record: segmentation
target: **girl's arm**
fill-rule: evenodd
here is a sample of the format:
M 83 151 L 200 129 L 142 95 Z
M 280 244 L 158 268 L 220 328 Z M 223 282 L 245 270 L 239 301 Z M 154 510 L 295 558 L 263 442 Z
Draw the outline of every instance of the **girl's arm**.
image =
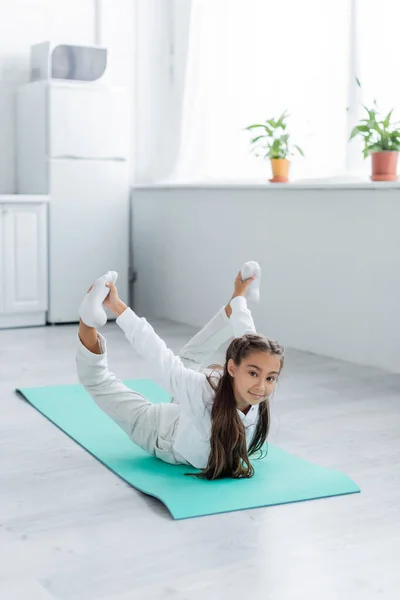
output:
M 233 333 L 233 337 L 238 338 L 248 333 L 255 334 L 256 330 L 254 322 L 250 311 L 247 306 L 247 301 L 245 297 L 247 289 L 255 278 L 255 275 L 243 282 L 240 271 L 236 278 L 234 292 L 230 304 L 226 307 L 227 315 L 231 321 Z
M 241 337 L 246 334 L 256 334 L 256 328 L 250 311 L 247 306 L 247 299 L 243 296 L 237 296 L 231 300 L 231 305 L 232 311 L 230 319 L 232 324 L 233 336 L 235 338 Z
M 127 339 L 146 364 L 146 371 L 153 380 L 160 385 L 182 404 L 186 395 L 191 403 L 195 403 L 197 398 L 201 395 L 201 388 L 205 380 L 204 374 L 193 371 L 185 367 L 179 357 L 175 355 L 166 345 L 164 341 L 156 334 L 152 326 L 143 318 L 139 318 L 130 308 L 126 308 L 124 312 L 118 317 L 116 322 L 124 332 Z

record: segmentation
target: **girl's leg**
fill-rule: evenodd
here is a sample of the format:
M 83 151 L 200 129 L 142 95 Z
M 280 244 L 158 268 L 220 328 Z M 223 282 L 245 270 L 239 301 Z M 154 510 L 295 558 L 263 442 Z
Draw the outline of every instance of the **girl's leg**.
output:
M 224 361 L 226 350 L 233 336 L 231 324 L 225 308 L 222 308 L 205 326 L 202 330 L 195 335 L 180 351 L 179 355 L 184 365 L 188 368 L 198 371 L 212 363 Z
M 121 381 L 115 380 L 115 383 L 119 385 L 118 393 L 114 392 L 101 394 L 91 392 L 91 396 L 99 407 L 127 434 L 134 443 L 151 455 L 155 455 L 165 462 L 176 464 L 180 463 L 173 451 L 172 447 L 179 414 L 179 407 L 169 404 L 154 404 L 148 401 L 143 395 L 128 388 Z
M 179 353 L 180 358 L 186 367 L 197 371 L 202 370 L 208 366 L 217 364 L 222 366 L 225 362 L 227 348 L 234 337 L 234 331 L 230 321 L 232 310 L 230 303 L 233 298 L 242 293 L 244 289 L 244 285 L 249 286 L 249 279 L 246 285 L 242 280 L 241 273 L 239 273 L 235 281 L 235 286 L 233 296 L 226 306 L 219 311 L 206 325 L 203 329 L 190 340 L 182 349 Z
M 108 386 L 104 389 L 88 389 L 88 391 L 98 407 L 114 421 L 130 438 L 133 442 L 150 454 L 154 455 L 157 435 L 157 425 L 158 421 L 157 406 L 152 404 L 141 394 L 128 388 L 122 382 L 115 378 L 112 386 Z
M 112 373 L 108 370 L 106 354 L 103 353 L 103 348 L 96 330 L 80 323 L 79 336 L 81 343 L 78 347 L 77 358 L 77 368 L 80 381 L 100 409 L 106 414 L 129 436 L 132 441 L 151 455 L 155 455 L 165 461 L 174 463 L 178 462 L 172 451 L 172 443 L 177 421 L 179 417 L 179 406 L 151 404 L 142 394 L 129 388 Z
M 226 351 L 229 344 L 233 338 L 233 334 L 226 308 L 222 308 L 205 326 L 201 331 L 191 338 L 178 354 L 184 365 L 186 367 L 195 371 L 200 371 L 213 364 L 223 365 L 225 361 Z M 172 398 L 171 404 L 179 404 L 179 398 Z
M 193 337 L 189 341 L 180 351 L 178 355 L 183 362 L 184 366 L 195 371 L 200 371 L 212 364 L 223 364 L 225 359 L 226 350 L 232 338 L 232 331 L 229 318 L 224 307 L 208 322 L 204 328 Z M 172 404 L 179 404 L 179 398 L 174 397 L 170 400 Z

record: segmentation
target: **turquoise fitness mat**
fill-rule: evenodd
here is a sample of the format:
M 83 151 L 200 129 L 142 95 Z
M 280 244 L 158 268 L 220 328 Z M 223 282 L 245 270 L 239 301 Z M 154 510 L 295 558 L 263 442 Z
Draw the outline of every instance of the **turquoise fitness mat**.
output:
M 183 475 L 196 470 L 183 466 L 169 465 L 151 456 L 135 445 L 115 423 L 99 409 L 81 385 L 61 385 L 48 387 L 22 388 L 17 390 L 39 411 L 95 457 L 125 481 L 145 494 L 158 498 L 165 504 L 174 519 L 179 519 L 314 499 L 359 492 L 357 485 L 347 476 L 338 471 L 318 466 L 270 445 L 267 458 L 253 461 L 255 475 L 252 479 L 207 481 Z M 142 393 L 154 403 L 169 402 L 170 396 L 152 381 L 146 380 L 125 381 L 130 388 Z

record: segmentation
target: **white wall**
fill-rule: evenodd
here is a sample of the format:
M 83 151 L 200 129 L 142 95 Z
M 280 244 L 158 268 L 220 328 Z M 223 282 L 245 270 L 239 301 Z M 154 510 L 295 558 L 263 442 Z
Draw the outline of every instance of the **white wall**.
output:
M 246 260 L 258 260 L 263 270 L 260 305 L 252 307 L 258 330 L 290 347 L 400 372 L 400 189 L 274 189 L 261 187 L 250 189 L 135 189 L 133 193 L 133 242 L 134 264 L 139 276 L 134 290 L 134 306 L 139 313 L 149 317 L 162 317 L 200 327 L 229 299 L 235 274 Z
M 95 0 L 3 0 L 0 4 L 0 193 L 14 193 L 16 189 L 15 182 L 15 133 L 14 92 L 18 86 L 29 81 L 29 60 L 30 46 L 35 43 L 48 40 L 87 44 L 95 43 Z M 134 0 L 100 0 L 102 19 L 100 29 L 102 38 L 101 42 L 110 47 L 110 57 L 113 83 L 133 86 L 134 10 Z

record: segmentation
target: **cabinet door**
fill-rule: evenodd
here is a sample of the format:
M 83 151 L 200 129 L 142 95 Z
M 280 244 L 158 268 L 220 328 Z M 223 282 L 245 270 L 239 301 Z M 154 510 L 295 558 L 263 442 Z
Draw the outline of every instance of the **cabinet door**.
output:
M 44 203 L 39 205 L 17 204 L 1 205 L 1 215 L 3 239 L 3 291 L 2 295 L 3 311 L 7 313 L 22 313 L 42 311 L 46 311 L 48 294 L 47 287 L 47 207 Z

